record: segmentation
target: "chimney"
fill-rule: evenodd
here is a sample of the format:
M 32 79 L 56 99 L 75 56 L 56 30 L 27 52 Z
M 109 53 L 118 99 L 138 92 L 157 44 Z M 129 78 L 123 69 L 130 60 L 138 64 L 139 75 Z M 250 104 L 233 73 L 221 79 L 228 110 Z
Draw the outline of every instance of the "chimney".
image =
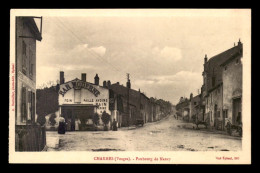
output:
M 118 82 L 115 84 L 120 85 L 120 83 Z
M 207 61 L 207 55 L 206 53 L 204 60 L 204 65 Z
M 110 87 L 111 85 L 111 83 L 109 79 L 107 82 L 107 86 Z
M 62 71 L 60 71 L 60 84 L 64 84 L 65 83 L 64 72 Z
M 128 81 L 126 84 L 127 88 L 131 89 L 131 85 L 130 80 L 129 78 Z
M 238 45 L 242 45 L 242 44 L 240 40 L 240 38 L 238 44 Z
M 82 73 L 81 76 L 81 80 L 85 82 L 86 82 L 86 73 Z
M 103 81 L 103 87 L 107 87 L 106 81 Z
M 94 81 L 95 85 L 99 85 L 99 78 L 97 73 L 94 79 L 95 83 Z
M 193 93 L 191 93 L 190 96 L 190 100 L 194 99 L 193 98 Z
M 238 46 L 239 50 L 239 54 L 240 52 L 242 55 L 243 51 L 243 47 L 241 42 L 239 38 Z

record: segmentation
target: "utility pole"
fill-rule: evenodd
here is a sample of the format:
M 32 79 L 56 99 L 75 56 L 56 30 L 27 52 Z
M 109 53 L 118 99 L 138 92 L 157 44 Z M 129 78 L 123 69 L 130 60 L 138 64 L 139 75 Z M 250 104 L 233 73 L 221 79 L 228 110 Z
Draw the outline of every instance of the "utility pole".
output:
M 130 110 L 129 99 L 130 87 L 129 89 L 130 85 L 129 86 L 130 79 L 130 75 L 131 74 L 127 73 L 127 124 L 129 129 L 130 121 Z

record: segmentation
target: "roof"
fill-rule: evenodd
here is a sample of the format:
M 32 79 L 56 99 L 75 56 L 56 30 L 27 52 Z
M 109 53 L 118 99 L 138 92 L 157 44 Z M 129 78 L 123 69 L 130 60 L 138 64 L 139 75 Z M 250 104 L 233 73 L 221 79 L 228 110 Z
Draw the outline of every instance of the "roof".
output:
M 125 96 L 127 95 L 128 88 L 122 85 L 116 84 L 117 83 L 110 85 L 108 88 L 112 90 L 114 90 L 112 91 L 120 95 Z M 132 89 L 130 89 L 129 92 L 129 103 L 134 105 L 138 104 L 138 100 L 140 99 L 140 92 Z
M 214 86 L 212 86 L 212 77 L 215 77 L 215 86 L 220 84 L 222 81 L 222 69 L 220 65 L 222 64 L 234 56 L 236 56 L 240 51 L 241 53 L 241 45 L 238 45 L 225 51 L 219 54 L 214 56 L 208 60 L 205 64 L 204 72 L 206 73 L 208 79 L 206 83 L 207 87 L 207 90 L 211 90 Z
M 238 52 L 236 53 L 228 59 L 221 64 L 220 65 L 220 66 L 224 66 L 228 64 L 234 60 L 234 59 L 238 57 L 242 57 L 242 52 Z
M 37 40 L 40 41 L 42 40 L 42 37 L 40 31 L 39 31 L 37 26 L 33 18 L 34 17 L 23 17 L 24 22 L 28 25 L 32 33 Z

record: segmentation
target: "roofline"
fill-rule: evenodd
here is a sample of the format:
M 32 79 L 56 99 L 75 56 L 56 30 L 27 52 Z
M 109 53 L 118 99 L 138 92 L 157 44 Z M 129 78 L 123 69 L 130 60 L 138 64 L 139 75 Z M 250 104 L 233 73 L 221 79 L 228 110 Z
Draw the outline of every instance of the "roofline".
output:
M 207 63 L 212 60 L 221 55 L 222 54 L 223 54 L 232 49 L 239 47 L 239 45 L 238 45 L 236 46 L 235 46 L 220 53 L 216 55 L 211 57 L 211 58 L 208 59 Z
M 27 16 L 23 17 L 22 18 L 29 23 L 26 24 L 28 24 L 32 27 L 29 27 L 31 31 L 32 31 L 34 35 L 36 40 L 41 41 L 42 39 L 42 37 L 40 31 L 39 31 L 37 26 L 34 20 L 33 21 L 33 17 L 25 17 Z
M 240 56 L 242 57 L 242 54 L 238 52 L 236 54 L 232 56 L 224 62 L 221 64 L 219 65 L 222 67 L 230 63 L 231 61 L 232 63 L 232 60 Z

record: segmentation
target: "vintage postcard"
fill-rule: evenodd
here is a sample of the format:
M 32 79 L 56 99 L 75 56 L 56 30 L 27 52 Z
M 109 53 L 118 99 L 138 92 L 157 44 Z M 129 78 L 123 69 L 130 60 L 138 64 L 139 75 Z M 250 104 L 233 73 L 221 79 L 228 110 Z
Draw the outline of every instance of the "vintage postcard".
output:
M 10 54 L 9 163 L 71 163 L 144 164 L 251 164 L 251 9 L 246 9 L 11 9 L 10 14 Z

